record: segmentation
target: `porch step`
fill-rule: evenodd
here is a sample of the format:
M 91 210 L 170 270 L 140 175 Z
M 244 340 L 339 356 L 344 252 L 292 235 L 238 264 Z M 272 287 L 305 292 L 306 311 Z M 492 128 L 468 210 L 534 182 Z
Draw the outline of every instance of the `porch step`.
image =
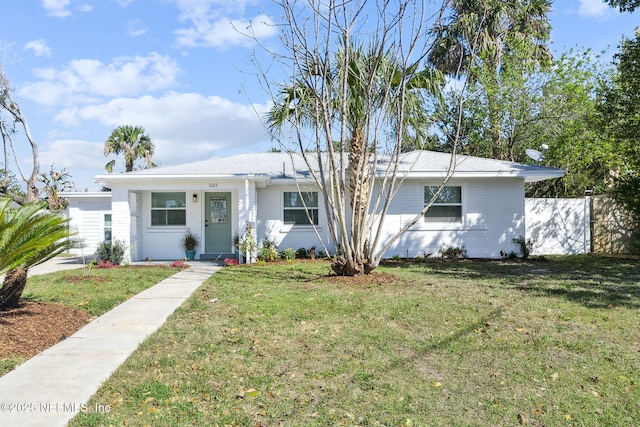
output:
M 221 260 L 221 261 L 227 258 L 230 258 L 237 259 L 237 255 L 233 253 L 204 253 L 200 255 L 199 259 L 204 260 Z

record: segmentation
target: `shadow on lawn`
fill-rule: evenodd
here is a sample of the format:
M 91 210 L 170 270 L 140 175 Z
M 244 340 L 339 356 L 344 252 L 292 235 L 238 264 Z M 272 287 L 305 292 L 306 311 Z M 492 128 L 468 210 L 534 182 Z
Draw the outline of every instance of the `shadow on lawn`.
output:
M 500 317 L 504 310 L 503 308 L 498 308 L 486 314 L 476 321 L 462 328 L 439 340 L 431 342 L 428 346 L 429 351 L 448 347 L 450 344 L 458 341 L 465 336 L 475 333 L 481 333 L 485 331 L 485 328 L 489 327 L 490 322 Z
M 640 308 L 640 260 L 589 255 L 522 261 L 488 260 L 431 261 L 421 263 L 426 273 L 474 281 L 493 282 L 493 286 L 505 287 L 539 296 L 562 298 L 592 308 L 610 308 L 617 307 Z

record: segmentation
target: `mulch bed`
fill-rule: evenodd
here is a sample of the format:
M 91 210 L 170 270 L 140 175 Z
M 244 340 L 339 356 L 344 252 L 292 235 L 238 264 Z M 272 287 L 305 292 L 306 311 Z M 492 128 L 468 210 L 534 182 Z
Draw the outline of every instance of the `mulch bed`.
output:
M 0 311 L 0 358 L 23 356 L 29 358 L 54 345 L 74 333 L 91 320 L 90 315 L 86 311 L 56 304 L 22 300 L 16 308 L 9 309 Z

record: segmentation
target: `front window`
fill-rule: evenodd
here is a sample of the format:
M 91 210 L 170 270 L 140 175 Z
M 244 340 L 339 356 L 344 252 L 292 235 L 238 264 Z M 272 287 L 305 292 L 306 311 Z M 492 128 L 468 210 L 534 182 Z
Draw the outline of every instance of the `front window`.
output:
M 449 222 L 458 223 L 462 222 L 462 191 L 460 186 L 445 186 L 442 191 L 425 214 L 425 222 Z M 440 187 L 438 186 L 425 186 L 424 191 L 424 202 L 425 206 L 430 202 Z
M 318 192 L 284 192 L 284 224 L 305 225 L 318 225 Z
M 103 226 L 104 241 L 111 241 L 112 239 L 112 215 L 110 214 L 104 214 L 104 228 Z
M 164 192 L 160 193 L 152 193 L 151 200 L 151 226 L 157 226 L 186 225 L 186 193 L 182 192 Z

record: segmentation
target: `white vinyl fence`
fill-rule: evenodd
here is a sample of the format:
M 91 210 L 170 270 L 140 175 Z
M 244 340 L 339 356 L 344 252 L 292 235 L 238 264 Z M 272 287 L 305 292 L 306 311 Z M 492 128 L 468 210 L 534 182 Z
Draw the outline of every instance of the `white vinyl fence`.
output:
M 590 220 L 590 198 L 564 199 L 531 198 L 525 200 L 526 238 L 533 241 L 532 255 L 574 254 L 589 253 L 591 249 Z

